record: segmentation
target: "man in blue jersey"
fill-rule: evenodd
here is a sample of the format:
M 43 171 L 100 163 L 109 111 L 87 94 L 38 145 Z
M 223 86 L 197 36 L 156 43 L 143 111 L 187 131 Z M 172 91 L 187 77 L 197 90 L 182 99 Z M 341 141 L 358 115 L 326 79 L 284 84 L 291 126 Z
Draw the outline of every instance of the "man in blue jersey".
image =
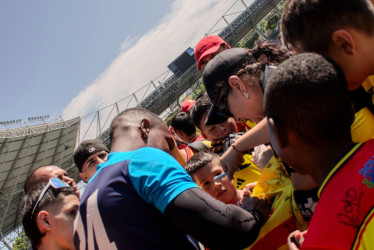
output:
M 261 227 L 268 215 L 270 208 L 266 201 L 247 197 L 243 201 L 242 205 L 245 210 L 235 205 L 226 205 L 208 195 L 196 185 L 185 171 L 171 155 L 176 150 L 176 144 L 164 122 L 151 112 L 139 108 L 127 109 L 117 116 L 112 122 L 110 130 L 111 150 L 107 162 L 97 166 L 98 170 L 90 180 L 82 197 L 78 215 L 75 224 L 74 244 L 77 249 L 198 249 L 195 239 L 212 249 L 241 249 L 251 244 L 256 238 Z

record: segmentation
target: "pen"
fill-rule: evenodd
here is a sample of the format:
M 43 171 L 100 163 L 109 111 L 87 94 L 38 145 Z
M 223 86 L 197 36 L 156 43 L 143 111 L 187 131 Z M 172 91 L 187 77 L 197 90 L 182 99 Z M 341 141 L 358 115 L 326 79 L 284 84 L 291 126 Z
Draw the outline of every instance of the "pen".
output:
M 223 173 L 218 175 L 213 178 L 214 183 L 215 182 L 217 182 L 221 181 L 221 179 L 227 176 L 227 172 L 225 172 Z

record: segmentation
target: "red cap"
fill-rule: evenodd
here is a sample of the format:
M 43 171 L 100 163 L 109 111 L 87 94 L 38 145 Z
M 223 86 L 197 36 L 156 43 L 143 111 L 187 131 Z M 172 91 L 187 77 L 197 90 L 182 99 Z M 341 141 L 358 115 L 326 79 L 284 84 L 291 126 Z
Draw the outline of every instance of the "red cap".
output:
M 184 101 L 181 105 L 181 112 L 187 112 L 192 108 L 196 101 L 194 100 L 188 99 Z
M 195 48 L 194 52 L 196 61 L 197 61 L 197 66 L 198 70 L 201 70 L 201 59 L 210 54 L 217 52 L 222 44 L 227 44 L 222 38 L 216 35 L 211 35 L 205 37 L 199 41 Z

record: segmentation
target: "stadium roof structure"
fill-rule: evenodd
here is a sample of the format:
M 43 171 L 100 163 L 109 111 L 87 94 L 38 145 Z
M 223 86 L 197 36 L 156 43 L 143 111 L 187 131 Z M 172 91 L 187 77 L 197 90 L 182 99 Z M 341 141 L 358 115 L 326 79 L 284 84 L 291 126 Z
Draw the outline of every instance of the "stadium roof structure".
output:
M 26 180 L 30 173 L 39 166 L 48 165 L 56 165 L 66 170 L 73 179 L 78 181 L 78 171 L 73 162 L 73 155 L 79 133 L 80 125 L 80 117 L 66 121 L 59 121 L 40 125 L 21 127 L 13 129 L 4 130 L 0 130 L 0 231 L 1 235 L 6 235 L 16 228 L 20 224 L 19 214 L 21 198 L 24 194 L 23 188 Z

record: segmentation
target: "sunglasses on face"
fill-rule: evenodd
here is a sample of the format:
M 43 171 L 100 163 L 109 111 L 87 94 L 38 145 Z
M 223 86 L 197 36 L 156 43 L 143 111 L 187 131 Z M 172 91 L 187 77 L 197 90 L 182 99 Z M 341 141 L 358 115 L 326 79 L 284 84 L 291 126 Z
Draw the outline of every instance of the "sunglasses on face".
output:
M 38 207 L 40 203 L 44 197 L 49 188 L 53 188 L 54 190 L 58 190 L 60 189 L 69 187 L 70 186 L 58 178 L 56 176 L 55 178 L 51 178 L 48 183 L 44 188 L 39 196 L 39 197 L 33 208 L 31 215 L 32 218 L 34 213 Z
M 212 125 L 224 122 L 230 117 L 232 117 L 232 115 L 229 111 L 227 104 L 227 101 L 228 91 L 227 87 L 222 87 L 218 92 L 218 93 L 214 99 L 213 98 L 212 104 L 208 112 L 207 118 L 205 122 L 206 125 Z

